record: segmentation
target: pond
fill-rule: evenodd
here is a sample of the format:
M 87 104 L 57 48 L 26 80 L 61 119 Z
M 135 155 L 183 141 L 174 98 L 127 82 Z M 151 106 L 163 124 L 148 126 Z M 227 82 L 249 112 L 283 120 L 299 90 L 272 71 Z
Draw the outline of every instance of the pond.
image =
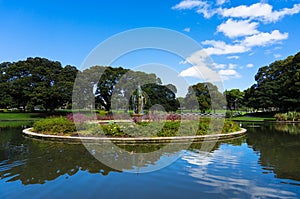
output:
M 136 165 L 129 165 L 121 171 L 109 167 L 95 159 L 81 143 L 69 143 L 41 140 L 24 137 L 21 133 L 21 127 L 0 127 L 0 198 L 141 198 L 226 198 L 300 198 L 300 126 L 295 124 L 285 125 L 276 125 L 272 123 L 244 123 L 243 125 L 248 131 L 246 136 L 232 140 L 224 141 L 216 143 L 209 152 L 205 153 L 200 150 L 202 143 L 193 143 L 190 148 L 180 151 L 181 155 L 176 161 L 164 168 L 149 173 L 131 172 L 125 172 L 131 169 L 135 169 Z M 145 166 L 162 163 L 164 159 L 173 154 L 162 154 L 156 160 Z M 136 146 L 142 150 L 155 150 L 156 146 Z M 135 146 L 127 146 L 131 148 Z

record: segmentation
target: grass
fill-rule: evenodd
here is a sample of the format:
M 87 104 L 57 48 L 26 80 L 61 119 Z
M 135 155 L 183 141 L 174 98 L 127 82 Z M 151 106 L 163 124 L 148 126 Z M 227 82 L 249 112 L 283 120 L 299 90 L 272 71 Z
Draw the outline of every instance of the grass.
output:
M 0 113 L 0 120 L 3 121 L 26 121 L 39 120 L 45 117 L 45 115 L 40 113 Z
M 232 120 L 237 121 L 246 121 L 255 122 L 272 121 L 276 121 L 276 118 L 273 116 L 278 112 L 256 112 L 252 113 L 247 113 L 242 116 L 239 116 L 231 118 Z
M 276 119 L 272 117 L 259 117 L 243 116 L 239 116 L 237 117 L 233 117 L 232 120 L 237 121 L 249 121 L 258 122 L 262 122 L 266 120 L 269 121 L 275 121 Z

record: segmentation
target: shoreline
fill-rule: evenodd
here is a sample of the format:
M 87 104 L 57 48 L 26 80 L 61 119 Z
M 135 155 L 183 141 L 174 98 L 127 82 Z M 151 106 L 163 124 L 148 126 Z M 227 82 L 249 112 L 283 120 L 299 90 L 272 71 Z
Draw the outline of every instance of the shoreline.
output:
M 128 143 L 148 143 L 171 142 L 175 142 L 198 141 L 215 141 L 222 140 L 231 139 L 243 136 L 245 135 L 247 130 L 243 128 L 240 131 L 223 134 L 197 135 L 199 136 L 187 136 L 165 137 L 134 137 L 130 138 L 114 137 L 88 137 L 64 136 L 54 135 L 42 134 L 34 132 L 31 131 L 32 128 L 27 128 L 22 131 L 23 134 L 29 137 L 37 138 L 42 139 L 56 140 L 71 141 L 91 141 L 95 142 L 96 141 L 105 142 Z

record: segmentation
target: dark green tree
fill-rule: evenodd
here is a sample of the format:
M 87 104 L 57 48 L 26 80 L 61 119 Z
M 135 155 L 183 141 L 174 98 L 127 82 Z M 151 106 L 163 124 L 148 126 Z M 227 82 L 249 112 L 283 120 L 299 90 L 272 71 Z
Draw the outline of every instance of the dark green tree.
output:
M 261 108 L 266 109 L 270 109 L 274 108 L 279 109 L 283 111 L 291 110 L 295 110 L 299 109 L 300 105 L 300 94 L 299 90 L 300 80 L 300 53 L 298 53 L 294 56 L 290 56 L 283 60 L 276 61 L 267 66 L 261 67 L 258 72 L 255 76 L 256 83 L 252 85 L 250 89 L 246 90 L 245 95 L 245 102 L 248 106 L 256 109 Z
M 6 107 L 14 107 L 21 108 L 25 111 L 26 109 L 32 111 L 37 106 L 44 109 L 53 111 L 54 109 L 65 105 L 71 101 L 73 83 L 75 79 L 77 71 L 76 67 L 67 66 L 64 69 L 59 62 L 50 60 L 43 58 L 35 57 L 37 58 L 29 58 L 24 61 L 20 61 L 12 63 L 1 63 L 1 79 L 0 86 L 2 87 L 6 86 L 6 89 L 2 90 L 1 94 L 5 100 Z
M 227 109 L 232 110 L 236 110 L 240 107 L 243 106 L 243 100 L 245 93 L 241 91 L 238 89 L 232 89 L 230 90 L 226 90 L 224 93 L 226 97 L 227 105 Z
M 199 83 L 195 85 L 189 87 L 188 92 L 185 99 L 185 107 L 188 109 L 198 109 L 203 113 L 208 110 L 212 110 L 221 109 L 226 105 L 226 101 L 224 96 L 218 90 L 217 86 L 216 86 L 211 83 L 207 82 L 208 83 Z M 213 99 L 213 104 L 212 102 Z
M 176 94 L 174 93 L 174 89 L 176 92 L 176 88 L 174 85 L 170 85 L 170 84 L 166 86 L 162 85 L 152 84 L 147 84 L 143 86 L 142 85 L 142 89 L 145 94 L 146 92 L 146 96 L 148 96 L 147 102 L 145 108 L 145 109 L 149 109 L 152 106 L 157 104 L 163 106 L 166 111 L 168 112 L 172 111 L 174 112 L 178 109 L 180 105 L 178 100 L 176 100 Z

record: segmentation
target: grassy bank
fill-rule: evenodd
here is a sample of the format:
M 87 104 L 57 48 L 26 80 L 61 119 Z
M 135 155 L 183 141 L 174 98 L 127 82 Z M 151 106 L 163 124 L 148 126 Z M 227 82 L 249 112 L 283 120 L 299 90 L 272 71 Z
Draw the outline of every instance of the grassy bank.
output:
M 45 117 L 45 114 L 41 113 L 0 113 L 0 120 L 3 121 L 26 121 L 39 120 Z
M 232 117 L 231 119 L 235 121 L 246 121 L 255 122 L 272 121 L 276 121 L 276 118 L 273 116 L 277 113 L 275 112 L 257 112 L 253 113 L 247 113 L 241 116 Z

